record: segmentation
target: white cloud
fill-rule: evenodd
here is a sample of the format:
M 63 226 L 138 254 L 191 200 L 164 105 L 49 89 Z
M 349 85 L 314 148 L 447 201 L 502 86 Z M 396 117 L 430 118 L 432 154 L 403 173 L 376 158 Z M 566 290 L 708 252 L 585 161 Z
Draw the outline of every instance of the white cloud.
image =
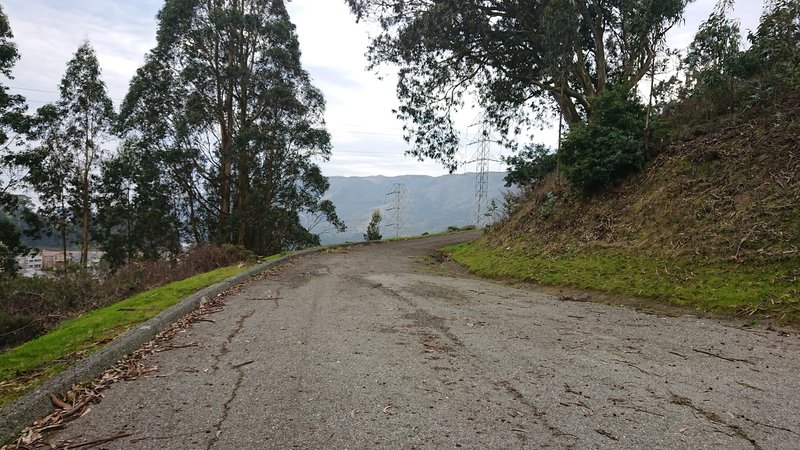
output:
M 23 0 L 4 1 L 4 9 L 8 16 L 22 57 L 14 69 L 15 79 L 11 86 L 48 91 L 56 91 L 68 61 L 83 41 L 88 39 L 96 50 L 110 95 L 117 105 L 126 92 L 129 80 L 142 61 L 146 51 L 154 45 L 156 24 L 154 17 L 162 2 L 155 0 L 142 0 L 135 2 L 112 2 L 101 0 L 78 0 L 66 2 Z M 28 97 L 33 108 L 40 106 L 42 102 L 55 100 L 58 94 L 45 92 L 21 91 Z

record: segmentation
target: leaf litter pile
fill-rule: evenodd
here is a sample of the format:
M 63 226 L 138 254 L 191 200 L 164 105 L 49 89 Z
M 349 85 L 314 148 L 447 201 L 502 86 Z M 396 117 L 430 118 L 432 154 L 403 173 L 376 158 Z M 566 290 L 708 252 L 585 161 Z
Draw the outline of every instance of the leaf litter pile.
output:
M 188 328 L 191 324 L 202 321 L 215 322 L 205 316 L 222 311 L 224 305 L 223 298 L 241 290 L 244 283 L 232 287 L 203 304 L 192 312 L 175 322 L 144 345 L 122 359 L 91 382 L 75 385 L 60 398 L 55 394 L 50 394 L 55 411 L 45 417 L 35 421 L 32 426 L 25 428 L 15 443 L 0 447 L 0 450 L 15 450 L 43 448 L 61 448 L 66 449 L 87 448 L 128 436 L 132 433 L 121 433 L 101 439 L 79 442 L 76 438 L 57 443 L 51 443 L 45 440 L 48 432 L 64 428 L 66 423 L 90 413 L 92 404 L 100 402 L 103 397 L 102 391 L 120 381 L 131 381 L 158 370 L 157 366 L 148 363 L 147 359 L 150 355 L 174 348 L 198 345 L 175 346 L 168 344 L 178 333 Z

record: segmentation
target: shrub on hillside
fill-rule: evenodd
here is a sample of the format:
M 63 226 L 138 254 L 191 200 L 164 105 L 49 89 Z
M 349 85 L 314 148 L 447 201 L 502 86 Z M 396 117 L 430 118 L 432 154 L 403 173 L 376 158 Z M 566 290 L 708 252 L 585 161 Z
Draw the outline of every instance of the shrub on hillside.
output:
M 525 147 L 519 154 L 502 158 L 504 163 L 508 164 L 507 173 L 504 179 L 506 188 L 513 185 L 524 186 L 532 186 L 540 182 L 550 173 L 556 169 L 557 161 L 555 153 L 548 147 L 542 144 L 534 144 Z
M 373 210 L 371 220 L 367 227 L 366 232 L 363 236 L 365 241 L 378 241 L 382 239 L 379 226 L 382 220 L 382 217 L 379 210 Z
M 643 132 L 645 121 L 645 109 L 632 92 L 622 85 L 605 91 L 593 99 L 593 116 L 587 124 L 581 123 L 574 125 L 563 141 L 561 159 L 566 179 L 574 186 L 585 194 L 591 194 L 616 184 L 629 175 L 640 170 L 645 161 L 643 142 Z
M 198 245 L 188 249 L 173 259 L 167 260 L 131 262 L 102 280 L 79 270 L 57 278 L 0 277 L 0 348 L 23 342 L 50 329 L 63 320 L 86 311 L 102 307 L 149 289 L 253 258 L 253 254 L 239 247 L 229 246 Z

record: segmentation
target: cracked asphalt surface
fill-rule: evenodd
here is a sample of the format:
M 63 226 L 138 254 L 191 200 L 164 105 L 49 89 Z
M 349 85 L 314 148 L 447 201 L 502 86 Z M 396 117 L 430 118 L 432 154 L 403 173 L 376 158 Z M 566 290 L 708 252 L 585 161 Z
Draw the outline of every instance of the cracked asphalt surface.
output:
M 130 436 L 103 443 L 102 448 L 530 448 L 800 448 L 800 337 L 770 331 L 740 328 L 729 322 L 692 317 L 664 317 L 602 304 L 562 300 L 524 286 L 515 287 L 476 279 L 451 266 L 427 258 L 434 250 L 459 241 L 476 238 L 478 234 L 459 234 L 343 249 L 300 258 L 271 271 L 225 298 L 223 310 L 179 333 L 169 349 L 148 357 L 158 370 L 140 379 L 113 385 L 91 411 L 47 439 L 52 443 L 69 439 L 82 442 L 130 432 Z

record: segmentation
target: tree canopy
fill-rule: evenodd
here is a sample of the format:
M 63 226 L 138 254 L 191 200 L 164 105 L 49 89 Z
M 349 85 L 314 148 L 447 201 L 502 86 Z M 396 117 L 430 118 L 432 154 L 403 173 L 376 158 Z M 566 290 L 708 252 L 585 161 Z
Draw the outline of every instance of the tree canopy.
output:
M 20 57 L 16 45 L 13 41 L 13 34 L 7 16 L 0 5 L 0 76 L 6 80 L 0 81 L 0 274 L 15 274 L 17 270 L 15 258 L 18 254 L 26 253 L 29 249 L 22 243 L 20 230 L 7 219 L 6 215 L 16 208 L 18 197 L 13 194 L 13 189 L 17 187 L 22 177 L 21 173 L 17 170 L 16 157 L 13 148 L 23 138 L 22 134 L 27 126 L 27 119 L 25 113 L 27 107 L 23 96 L 8 93 L 9 88 L 4 81 L 12 79 L 12 71 L 13 67 Z
M 688 0 L 499 0 L 346 0 L 357 19 L 376 20 L 383 32 L 373 40 L 369 53 L 372 66 L 390 62 L 399 68 L 397 94 L 401 104 L 396 114 L 407 123 L 406 137 L 412 144 L 411 154 L 439 160 L 451 169 L 455 168 L 454 156 L 458 141 L 452 114 L 463 106 L 468 95 L 473 96 L 509 143 L 526 128 L 558 111 L 570 125 L 593 120 L 593 98 L 615 85 L 632 87 L 647 74 L 669 29 L 680 21 Z

